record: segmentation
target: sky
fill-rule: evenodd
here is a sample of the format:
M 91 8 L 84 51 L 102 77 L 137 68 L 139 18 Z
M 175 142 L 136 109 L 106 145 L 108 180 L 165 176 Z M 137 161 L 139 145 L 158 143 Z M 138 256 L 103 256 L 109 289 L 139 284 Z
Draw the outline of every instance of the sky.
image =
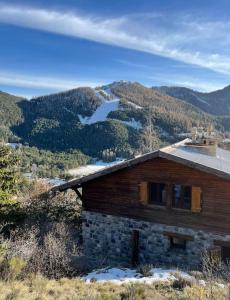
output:
M 179 86 L 184 86 L 204 92 L 220 89 L 230 84 L 230 0 L 194 0 L 190 1 L 182 0 L 56 0 L 11 0 L 0 2 L 0 90 L 29 98 L 36 96 L 75 88 L 81 86 L 89 86 L 94 87 L 120 80 L 138 82 L 147 86 L 158 86 L 162 85 Z

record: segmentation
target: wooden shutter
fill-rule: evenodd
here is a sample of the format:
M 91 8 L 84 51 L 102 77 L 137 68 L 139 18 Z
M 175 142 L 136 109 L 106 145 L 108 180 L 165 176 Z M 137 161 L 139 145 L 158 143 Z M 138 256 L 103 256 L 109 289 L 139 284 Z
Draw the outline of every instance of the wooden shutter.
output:
M 149 196 L 148 186 L 148 182 L 141 182 L 140 185 L 140 200 L 141 204 L 146 205 L 148 204 Z
M 192 212 L 196 212 L 196 213 L 201 211 L 201 188 L 199 187 L 192 187 Z

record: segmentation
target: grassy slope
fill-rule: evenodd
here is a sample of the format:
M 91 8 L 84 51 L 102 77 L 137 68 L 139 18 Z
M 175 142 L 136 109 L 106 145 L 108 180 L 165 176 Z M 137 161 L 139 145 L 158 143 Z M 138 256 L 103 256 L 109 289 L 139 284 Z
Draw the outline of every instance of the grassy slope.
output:
M 111 283 L 100 284 L 96 283 L 87 284 L 78 279 L 70 279 L 64 278 L 57 280 L 50 280 L 40 276 L 33 276 L 29 279 L 24 281 L 0 281 L 0 289 L 1 291 L 0 300 L 5 300 L 10 299 L 19 300 L 23 299 L 32 300 L 38 299 L 51 300 L 57 299 L 62 300 L 67 299 L 90 300 L 112 300 L 121 299 L 126 300 L 130 299 L 137 300 L 174 300 L 178 299 L 201 300 L 209 300 L 213 299 L 224 300 L 228 300 L 228 287 L 222 288 L 215 285 L 212 288 L 208 285 L 204 287 L 195 283 L 190 285 L 185 283 L 185 285 L 182 289 L 174 288 L 172 283 L 158 283 L 151 285 L 137 284 L 117 286 Z

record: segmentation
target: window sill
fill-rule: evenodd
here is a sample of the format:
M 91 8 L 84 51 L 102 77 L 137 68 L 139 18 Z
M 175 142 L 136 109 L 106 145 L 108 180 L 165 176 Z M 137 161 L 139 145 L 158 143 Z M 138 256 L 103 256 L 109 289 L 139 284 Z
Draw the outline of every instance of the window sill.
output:
M 191 210 L 187 209 L 175 208 L 171 208 L 171 211 L 179 212 L 189 214 L 191 214 L 199 215 L 203 212 L 201 211 L 199 212 L 195 212 Z
M 151 208 L 156 209 L 165 210 L 168 208 L 165 206 L 153 204 L 148 204 L 148 207 Z
M 179 212 L 184 213 L 192 214 L 192 211 L 189 209 L 175 208 L 171 208 L 171 211 Z

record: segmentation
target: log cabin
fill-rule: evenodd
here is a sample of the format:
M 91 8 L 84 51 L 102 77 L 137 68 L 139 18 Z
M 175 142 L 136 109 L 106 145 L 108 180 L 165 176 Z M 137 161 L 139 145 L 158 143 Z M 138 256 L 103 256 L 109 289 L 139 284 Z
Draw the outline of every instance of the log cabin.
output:
M 58 187 L 59 192 L 69 188 L 74 189 L 82 200 L 82 228 L 84 251 L 87 256 L 96 258 L 103 257 L 114 263 L 130 263 L 135 264 L 144 263 L 198 266 L 201 261 L 201 253 L 206 252 L 217 254 L 224 260 L 228 260 L 230 256 L 230 152 L 219 148 L 211 139 L 203 138 L 202 140 L 186 139 L 181 142 L 118 164 L 82 178 L 72 180 Z

